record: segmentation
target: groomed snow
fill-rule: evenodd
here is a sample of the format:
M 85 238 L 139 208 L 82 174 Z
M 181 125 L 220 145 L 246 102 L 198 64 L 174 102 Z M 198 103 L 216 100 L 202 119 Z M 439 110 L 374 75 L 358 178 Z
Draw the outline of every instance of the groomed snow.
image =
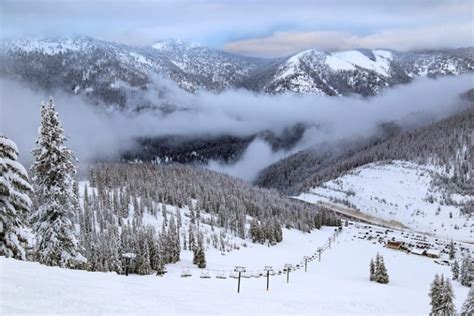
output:
M 0 257 L 0 311 L 4 314 L 33 313 L 92 314 L 143 314 L 166 315 L 187 314 L 192 315 L 215 314 L 250 315 L 352 315 L 356 314 L 371 315 L 428 315 L 429 307 L 428 289 L 435 273 L 441 273 L 450 278 L 449 267 L 436 264 L 431 259 L 384 248 L 380 245 L 356 238 L 357 227 L 345 227 L 332 248 L 323 253 L 322 260 L 309 263 L 307 273 L 302 269 L 290 273 L 290 283 L 286 284 L 286 275 L 271 276 L 269 292 L 265 291 L 266 278 L 243 278 L 241 282 L 241 294 L 236 293 L 237 279 L 215 279 L 213 273 L 211 279 L 201 279 L 196 271 L 192 271 L 193 277 L 180 278 L 180 263 L 168 266 L 169 271 L 164 277 L 132 275 L 128 277 L 109 273 L 78 271 L 43 266 L 37 263 L 23 262 Z M 254 246 L 262 251 L 239 251 L 243 263 L 257 266 L 288 256 L 299 260 L 299 243 L 310 236 L 315 248 L 327 241 L 327 236 L 332 233 L 333 228 L 324 228 L 309 235 L 301 233 L 286 235 L 283 245 L 266 250 L 265 246 Z M 368 281 L 368 264 L 378 251 L 383 255 L 390 277 L 390 282 L 387 286 Z M 223 266 L 234 262 L 234 258 L 215 255 L 208 255 L 209 266 Z M 456 297 L 455 304 L 459 309 L 469 290 L 455 282 L 453 286 Z

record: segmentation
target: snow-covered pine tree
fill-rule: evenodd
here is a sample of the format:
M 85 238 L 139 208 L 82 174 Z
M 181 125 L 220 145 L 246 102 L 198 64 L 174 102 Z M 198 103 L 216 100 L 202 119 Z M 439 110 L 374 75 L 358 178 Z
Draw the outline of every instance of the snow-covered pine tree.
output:
M 190 224 L 189 222 L 188 235 L 188 249 L 192 251 L 194 251 L 196 248 L 195 234 L 194 229 L 194 225 L 191 220 Z M 192 212 L 191 213 L 192 215 Z
M 449 259 L 451 260 L 455 259 L 455 248 L 453 240 L 451 239 L 449 247 Z
M 251 220 L 250 227 L 250 235 L 253 243 L 256 243 L 259 239 L 259 227 L 258 222 L 255 218 Z
M 203 269 L 206 267 L 205 250 L 204 252 L 203 238 L 202 234 L 199 234 L 198 239 L 197 245 L 195 248 L 193 258 L 193 263 L 197 265 L 199 269 L 200 268 Z
M 168 214 L 167 209 L 165 204 L 162 204 L 162 214 L 164 226 L 167 226 L 168 224 L 167 214 L 167 212 Z
M 140 252 L 138 256 L 137 257 L 136 270 L 138 274 L 143 275 L 150 274 L 151 272 L 150 257 L 150 252 L 148 244 L 148 242 L 141 240 L 142 243 L 140 247 Z
M 376 282 L 383 284 L 388 284 L 389 282 L 389 277 L 385 266 L 384 261 L 382 256 L 379 256 L 379 261 L 376 260 L 375 272 L 375 276 L 374 278 Z
M 451 284 L 451 283 L 447 277 L 444 281 L 440 291 L 439 302 L 438 308 L 436 311 L 435 315 L 445 316 L 446 315 L 455 315 L 455 307 L 453 301 L 454 296 L 453 291 Z M 443 275 L 441 278 L 444 279 Z
M 463 316 L 467 316 L 474 315 L 474 286 L 471 286 L 470 290 L 469 290 L 467 298 L 462 307 L 461 314 Z
M 470 274 L 472 261 L 469 255 L 463 259 L 460 271 L 460 275 L 459 280 L 462 285 L 467 286 L 471 286 L 471 276 Z
M 43 104 L 41 110 L 41 123 L 38 138 L 36 142 L 37 146 L 32 152 L 35 160 L 32 166 L 33 181 L 36 197 L 36 206 L 32 218 L 33 227 L 37 235 L 36 252 L 36 257 L 39 262 L 47 265 L 74 268 L 82 267 L 86 259 L 82 256 L 75 228 L 75 209 L 77 205 L 76 196 L 73 189 L 75 170 L 74 162 L 75 158 L 71 150 L 64 146 L 66 139 L 58 114 L 55 109 L 52 97 L 47 104 Z
M 441 288 L 440 283 L 440 279 L 438 274 L 436 274 L 432 283 L 431 284 L 429 295 L 430 299 L 431 311 L 430 315 L 435 315 L 436 312 L 439 308 L 440 296 Z
M 375 275 L 375 266 L 374 261 L 375 260 L 371 259 L 369 267 L 370 267 L 369 276 L 370 281 L 374 281 Z
M 454 260 L 453 264 L 451 268 L 452 274 L 452 278 L 453 280 L 457 280 L 459 277 L 459 265 L 457 261 L 458 260 Z
M 26 254 L 25 247 L 28 243 L 29 235 L 26 222 L 31 205 L 31 201 L 29 195 L 32 191 L 25 168 L 17 161 L 18 155 L 18 149 L 15 143 L 3 135 L 0 135 L 0 255 L 17 259 L 26 260 Z

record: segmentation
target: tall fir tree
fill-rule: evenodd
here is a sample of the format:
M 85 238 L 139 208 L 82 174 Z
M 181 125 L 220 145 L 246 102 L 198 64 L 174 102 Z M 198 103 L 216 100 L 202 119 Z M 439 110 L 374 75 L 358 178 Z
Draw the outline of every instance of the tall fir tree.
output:
M 204 247 L 203 242 L 203 237 L 201 233 L 198 236 L 198 240 L 197 245 L 195 248 L 193 258 L 193 263 L 199 266 L 197 267 L 202 269 L 206 268 L 206 263 Z
M 455 307 L 453 301 L 454 296 L 451 284 L 449 279 L 445 279 L 443 275 L 439 276 L 436 274 L 431 286 L 429 294 L 430 297 L 431 311 L 430 315 L 436 316 L 440 316 L 455 315 Z
M 436 315 L 444 316 L 447 315 L 455 315 L 455 307 L 453 302 L 454 296 L 453 290 L 451 284 L 451 282 L 446 278 L 443 283 L 440 293 L 438 310 L 436 311 Z M 444 278 L 443 275 L 442 278 Z
M 55 109 L 52 97 L 49 102 L 41 106 L 41 123 L 35 149 L 32 152 L 35 160 L 31 168 L 36 196 L 35 210 L 32 216 L 33 227 L 36 233 L 37 239 L 35 252 L 38 261 L 47 265 L 74 268 L 80 268 L 86 259 L 82 256 L 75 227 L 75 211 L 78 204 L 76 195 L 74 191 L 74 177 L 76 170 L 74 163 L 75 159 L 71 150 L 64 146 L 66 139 L 58 114 Z
M 369 267 L 370 267 L 369 273 L 369 277 L 370 281 L 374 281 L 375 275 L 375 266 L 374 261 L 375 260 L 371 259 Z
M 389 276 L 387 272 L 387 270 L 384 263 L 383 257 L 378 254 L 377 255 L 375 263 L 375 271 L 374 280 L 379 283 L 384 284 L 388 284 L 389 282 Z
M 470 290 L 469 290 L 467 298 L 462 307 L 461 314 L 463 316 L 467 316 L 474 315 L 474 286 L 471 286 Z
M 432 283 L 431 284 L 429 295 L 430 299 L 431 311 L 430 315 L 435 313 L 438 309 L 439 307 L 440 295 L 441 289 L 440 278 L 438 274 L 436 274 Z
M 451 239 L 449 247 L 449 259 L 451 260 L 455 259 L 455 250 L 454 241 Z
M 460 283 L 465 286 L 471 286 L 471 267 L 472 261 L 469 255 L 465 257 L 464 256 L 461 267 L 459 279 Z
M 457 260 L 454 260 L 453 264 L 451 268 L 452 274 L 452 278 L 453 280 L 457 280 L 459 277 L 459 265 Z
M 27 227 L 27 218 L 32 203 L 29 196 L 32 192 L 32 188 L 28 181 L 28 176 L 24 167 L 17 161 L 18 157 L 18 149 L 15 143 L 4 136 L 0 134 L 0 255 L 17 259 L 26 260 L 27 256 L 25 248 L 28 244 L 29 236 L 29 230 Z

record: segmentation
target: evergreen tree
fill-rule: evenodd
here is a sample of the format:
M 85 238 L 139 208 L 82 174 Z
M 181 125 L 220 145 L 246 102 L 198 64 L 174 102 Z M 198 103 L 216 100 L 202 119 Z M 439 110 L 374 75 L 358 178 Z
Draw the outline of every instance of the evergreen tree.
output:
M 136 268 L 137 273 L 141 275 L 146 275 L 151 273 L 150 256 L 150 252 L 148 244 L 149 243 L 142 239 L 141 242 L 142 242 L 142 246 L 140 248 L 140 252 L 137 259 Z
M 66 140 L 62 126 L 51 98 L 48 103 L 41 106 L 41 123 L 38 138 L 36 142 L 37 146 L 32 152 L 35 160 L 32 166 L 33 180 L 36 196 L 36 208 L 32 218 L 33 227 L 37 235 L 36 256 L 39 262 L 48 265 L 76 268 L 83 264 L 85 259 L 81 254 L 74 225 L 75 221 L 75 208 L 77 204 L 77 197 L 73 190 L 75 170 L 73 153 L 63 145 Z
M 450 245 L 449 248 L 449 259 L 451 260 L 455 259 L 455 248 L 453 240 L 451 239 Z
M 440 279 L 438 274 L 436 274 L 430 288 L 429 296 L 430 298 L 431 311 L 430 315 L 435 315 L 435 314 L 439 308 L 440 296 L 441 288 Z
M 451 284 L 449 280 L 445 279 L 443 275 L 440 277 L 436 274 L 433 282 L 432 282 L 429 295 L 431 300 L 431 311 L 430 315 L 442 316 L 451 315 L 455 315 L 455 307 L 453 301 L 454 296 Z
M 259 227 L 258 222 L 255 218 L 253 219 L 252 220 L 250 226 L 250 235 L 253 243 L 256 243 L 259 239 Z
M 377 254 L 378 259 L 376 259 L 375 268 L 375 273 L 374 280 L 379 283 L 384 284 L 390 283 L 389 282 L 389 278 L 384 262 L 383 257 Z
M 32 191 L 25 168 L 17 161 L 18 155 L 18 150 L 16 144 L 4 136 L 0 134 L 0 255 L 17 259 L 26 260 L 26 254 L 25 247 L 28 243 L 28 231 L 26 223 L 26 219 L 31 206 L 31 201 L 29 195 Z
M 460 283 L 465 286 L 471 286 L 471 266 L 472 262 L 470 257 L 469 255 L 465 257 L 464 258 L 462 262 L 460 274 Z
M 370 268 L 369 277 L 370 281 L 374 281 L 375 275 L 375 266 L 374 261 L 375 260 L 371 259 L 370 264 Z
M 471 286 L 470 290 L 469 290 L 467 298 L 462 307 L 461 315 L 464 316 L 469 316 L 474 315 L 474 286 Z
M 449 279 L 445 279 L 442 286 L 439 299 L 440 299 L 437 311 L 436 310 L 436 315 L 455 315 L 455 307 L 453 301 L 454 296 L 452 287 L 450 282 Z M 444 279 L 443 275 L 442 278 Z
M 167 214 L 167 209 L 165 204 L 162 204 L 162 214 L 164 222 L 163 221 L 165 227 L 166 226 L 168 225 Z
M 458 260 L 454 260 L 451 270 L 452 270 L 452 275 L 453 275 L 452 279 L 455 280 L 457 280 L 459 277 L 459 265 L 457 261 Z
M 191 222 L 190 221 L 188 232 L 189 237 L 188 238 L 188 246 L 189 250 L 194 251 L 196 247 L 195 236 L 194 228 L 194 224 Z
M 199 268 L 204 269 L 206 266 L 205 251 L 204 253 L 203 239 L 202 234 L 199 234 L 198 241 L 197 245 L 194 251 L 193 259 L 193 263 L 197 265 L 198 267 Z

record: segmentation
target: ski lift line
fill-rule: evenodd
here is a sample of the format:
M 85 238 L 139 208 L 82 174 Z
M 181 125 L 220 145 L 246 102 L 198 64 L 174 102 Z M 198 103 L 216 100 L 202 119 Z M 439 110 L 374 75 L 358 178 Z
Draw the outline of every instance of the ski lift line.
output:
M 186 277 L 191 276 L 190 270 L 203 272 L 206 271 L 207 273 L 212 272 L 216 272 L 216 278 L 219 278 L 219 275 L 220 274 L 228 274 L 231 278 L 233 273 L 235 273 L 235 269 L 201 269 L 195 266 L 181 266 L 183 270 L 181 274 L 182 277 Z M 300 263 L 293 265 L 294 269 L 299 269 L 304 262 L 305 258 L 309 258 L 308 261 L 310 262 L 314 261 L 319 254 L 328 249 L 331 242 L 329 240 L 334 240 L 339 235 L 335 232 L 328 240 L 325 245 L 319 248 L 315 251 L 313 255 L 308 256 L 304 256 Z M 265 268 L 257 267 L 249 267 L 251 268 L 246 268 L 246 272 L 244 272 L 245 277 L 259 277 L 265 273 Z M 287 268 L 283 264 L 282 268 L 278 268 L 278 265 L 273 271 L 283 271 Z M 228 277 L 222 276 L 221 278 L 226 278 Z M 204 278 L 210 278 L 209 276 Z

